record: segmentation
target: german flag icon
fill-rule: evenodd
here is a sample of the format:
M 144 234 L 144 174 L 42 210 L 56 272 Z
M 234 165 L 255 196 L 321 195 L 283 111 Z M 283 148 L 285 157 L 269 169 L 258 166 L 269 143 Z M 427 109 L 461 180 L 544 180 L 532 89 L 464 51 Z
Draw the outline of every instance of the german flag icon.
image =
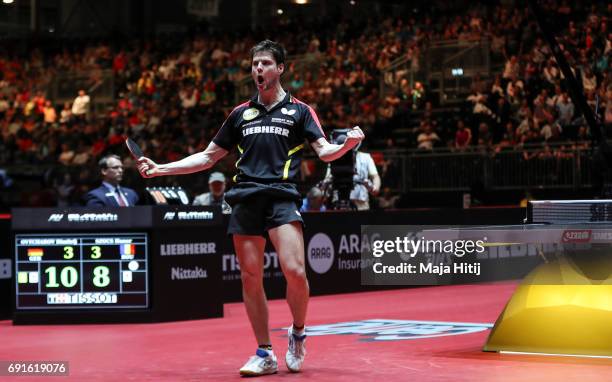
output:
M 42 257 L 44 253 L 43 249 L 41 248 L 28 248 L 27 251 L 27 256 L 30 257 Z

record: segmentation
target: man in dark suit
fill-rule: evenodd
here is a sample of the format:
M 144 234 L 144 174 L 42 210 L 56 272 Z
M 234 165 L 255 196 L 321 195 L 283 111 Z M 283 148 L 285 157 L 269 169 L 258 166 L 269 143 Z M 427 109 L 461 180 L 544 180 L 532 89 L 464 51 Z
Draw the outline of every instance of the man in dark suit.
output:
M 91 207 L 126 207 L 136 205 L 139 199 L 137 193 L 133 190 L 129 188 L 119 186 L 123 176 L 123 166 L 119 157 L 115 155 L 107 155 L 98 162 L 102 177 L 102 185 L 99 187 L 88 192 L 86 196 L 86 206 Z

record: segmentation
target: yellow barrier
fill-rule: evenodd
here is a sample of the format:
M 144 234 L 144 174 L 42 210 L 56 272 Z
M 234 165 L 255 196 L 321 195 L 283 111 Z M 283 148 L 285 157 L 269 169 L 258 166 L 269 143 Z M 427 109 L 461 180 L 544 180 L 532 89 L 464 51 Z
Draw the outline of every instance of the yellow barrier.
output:
M 565 257 L 541 265 L 529 274 L 518 287 L 496 322 L 484 347 L 483 351 L 542 353 L 568 355 L 601 356 L 612 356 L 612 278 L 611 269 L 612 255 L 593 259 L 576 261 L 577 258 Z

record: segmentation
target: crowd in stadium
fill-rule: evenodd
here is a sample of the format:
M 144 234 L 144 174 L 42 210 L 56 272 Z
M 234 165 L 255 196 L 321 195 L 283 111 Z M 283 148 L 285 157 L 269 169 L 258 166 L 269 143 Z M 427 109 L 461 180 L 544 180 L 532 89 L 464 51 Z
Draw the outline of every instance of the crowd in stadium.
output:
M 300 57 L 288 65 L 283 82 L 293 95 L 313 105 L 326 130 L 360 125 L 370 137 L 370 149 L 412 149 L 431 150 L 439 146 L 457 150 L 486 150 L 491 153 L 518 149 L 532 143 L 543 145 L 561 143 L 589 145 L 589 130 L 581 119 L 550 49 L 540 34 L 535 20 L 526 7 L 491 6 L 479 5 L 465 13 L 417 12 L 408 17 L 386 17 L 312 24 L 309 28 L 292 28 L 292 19 L 276 27 L 279 42 L 287 46 L 289 57 Z M 59 49 L 37 47 L 25 58 L 4 51 L 0 56 L 0 164 L 55 164 L 75 169 L 55 178 L 55 188 L 60 190 L 63 184 L 89 185 L 96 181 L 95 173 L 81 169 L 90 168 L 104 152 L 122 152 L 124 136 L 136 138 L 149 156 L 161 162 L 175 160 L 205 147 L 238 99 L 239 90 L 248 80 L 250 73 L 249 49 L 258 39 L 255 33 L 232 37 L 210 34 L 195 34 L 188 37 L 161 38 L 118 44 L 110 41 L 79 43 Z M 411 70 L 418 71 L 423 53 L 431 42 L 437 40 L 477 40 L 489 38 L 491 59 L 504 63 L 491 77 L 474 76 L 465 105 L 452 122 L 437 117 L 437 102 L 427 92 L 428 84 L 410 82 L 406 73 L 399 73 L 394 90 L 380 94 L 381 71 L 399 58 L 407 58 Z M 612 52 L 611 4 L 597 2 L 586 12 L 576 12 L 568 1 L 548 0 L 543 7 L 565 28 L 556 32 L 564 54 L 581 84 L 589 104 L 607 127 L 612 123 L 612 84 L 610 80 L 610 60 Z M 89 71 L 93 89 L 105 69 L 111 69 L 114 77 L 115 102 L 100 109 L 91 107 L 96 101 L 95 90 L 83 89 L 71 103 L 56 104 L 47 91 L 58 72 Z M 391 132 L 398 127 L 413 128 L 412 140 L 400 147 L 391 139 Z M 405 115 L 419 115 L 418 125 L 398 126 L 408 120 Z M 80 193 L 70 191 L 68 203 L 77 203 Z M 562 155 L 557 149 L 543 148 L 554 155 Z

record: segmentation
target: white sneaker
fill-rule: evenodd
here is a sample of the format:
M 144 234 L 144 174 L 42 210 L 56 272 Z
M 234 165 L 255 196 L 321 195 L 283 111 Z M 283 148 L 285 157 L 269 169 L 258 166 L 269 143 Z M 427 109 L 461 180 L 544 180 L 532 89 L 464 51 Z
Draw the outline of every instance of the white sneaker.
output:
M 290 327 L 288 331 L 288 336 L 289 340 L 288 345 L 288 349 L 285 357 L 287 368 L 292 372 L 298 372 L 301 370 L 306 352 L 305 346 L 306 334 L 299 335 L 293 334 L 293 327 Z
M 273 352 L 262 349 L 257 349 L 256 355 L 250 357 L 246 364 L 240 369 L 240 375 L 245 376 L 257 376 L 277 373 L 278 367 L 277 359 Z

